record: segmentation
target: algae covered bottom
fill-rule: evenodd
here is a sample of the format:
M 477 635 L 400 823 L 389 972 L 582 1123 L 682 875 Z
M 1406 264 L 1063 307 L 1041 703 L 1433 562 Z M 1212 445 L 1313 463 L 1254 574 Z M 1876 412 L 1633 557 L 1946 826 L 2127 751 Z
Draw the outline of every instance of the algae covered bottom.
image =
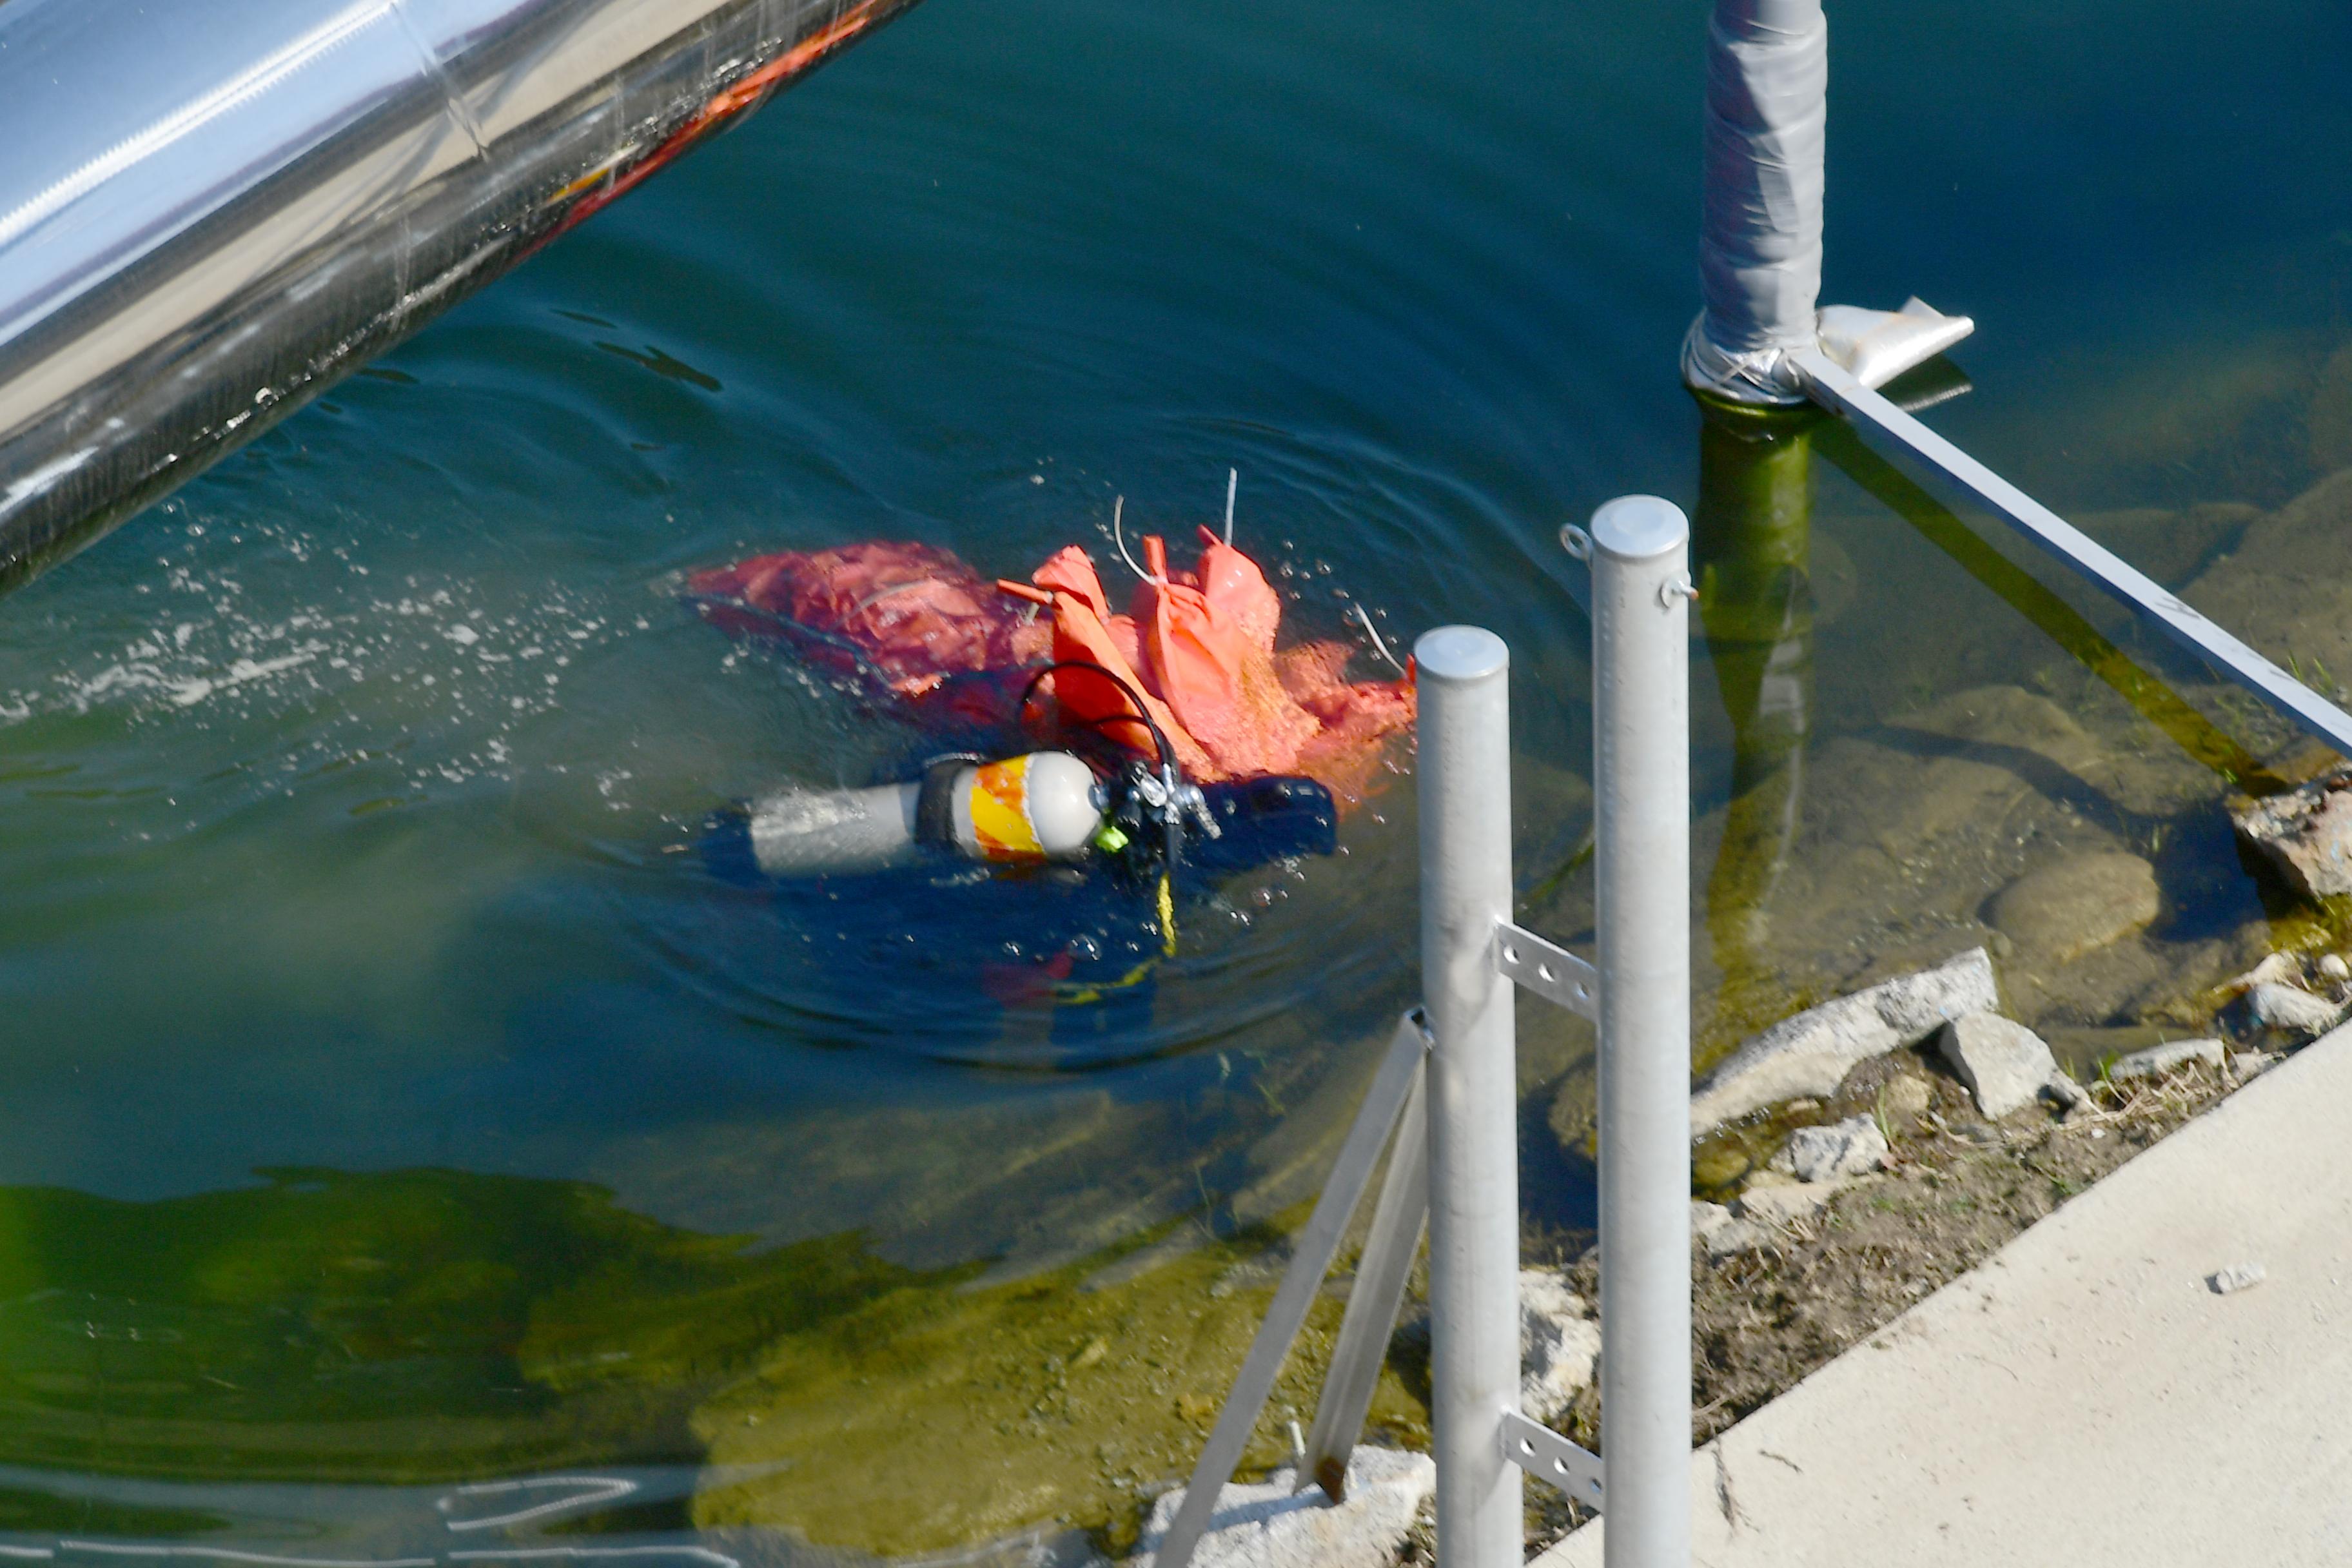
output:
M 1543 8 L 963 5 L 927 5 L 80 557 L 0 603 L 0 871 L 7 880 L 0 1153 L 0 1541 L 68 1557 L 190 1547 L 344 1563 L 649 1548 L 759 1561 L 936 1553 L 1095 1528 L 1114 1547 L 1195 1446 L 1414 972 L 1413 799 L 1398 774 L 1342 826 L 1338 856 L 1229 882 L 1150 984 L 1076 998 L 955 977 L 1032 973 L 1077 941 L 1043 883 L 892 881 L 775 897 L 715 884 L 690 849 L 716 804 L 899 776 L 922 740 L 789 659 L 731 645 L 678 603 L 688 574 L 758 552 L 917 539 L 1005 574 L 1108 522 L 1168 534 L 1215 519 L 1237 468 L 1236 537 L 1266 563 L 1302 639 L 1480 623 L 1511 643 L 1521 923 L 1575 945 L 1590 922 L 1586 626 L 1557 526 L 1633 489 L 1673 497 L 1694 515 L 1701 1044 L 1713 1054 L 1802 1004 L 1988 944 L 2009 1010 L 2082 1060 L 2155 1032 L 2247 952 L 2333 917 L 2279 899 L 2237 860 L 2221 803 L 2273 763 L 2264 721 L 1967 518 L 1939 511 L 1826 426 L 1724 426 L 1694 408 L 1672 366 L 1692 305 L 1699 18 Z M 1914 288 L 1983 323 L 1964 361 L 1979 389 L 1928 416 L 1975 453 L 2315 683 L 2352 678 L 2341 487 L 2352 431 L 2352 166 L 2308 154 L 2352 139 L 2336 79 L 2348 23 L 2318 3 L 2259 5 L 2219 38 L 2191 11 L 2089 5 L 1842 20 L 1832 264 L 1841 299 Z M 1521 1020 L 1522 1168 L 1530 1223 L 1565 1236 L 1591 1224 L 1583 1026 L 1532 1005 Z M 1295 1363 L 1251 1462 L 1276 1462 L 1313 1352 Z M 1381 1419 L 1412 1439 L 1417 1373 L 1401 1355 Z M 2150 123 L 2150 100 L 2210 110 Z

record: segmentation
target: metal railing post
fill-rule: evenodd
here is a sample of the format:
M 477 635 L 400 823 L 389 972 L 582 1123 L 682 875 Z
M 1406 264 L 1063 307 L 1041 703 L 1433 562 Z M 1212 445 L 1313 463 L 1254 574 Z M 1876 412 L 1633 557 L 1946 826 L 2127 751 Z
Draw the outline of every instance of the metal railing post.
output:
M 1517 1293 L 1518 1233 L 1513 984 L 1496 966 L 1496 932 L 1512 913 L 1507 649 L 1497 636 L 1474 627 L 1446 626 L 1424 634 L 1414 645 L 1420 704 L 1418 755 L 1423 999 L 1434 1043 L 1427 1067 L 1433 1452 L 1436 1459 L 1437 1560 L 1447 1568 L 1517 1568 L 1523 1558 L 1522 1473 L 1504 1454 L 1502 1417 L 1517 1408 L 1520 1358 Z
M 1626 496 L 1601 506 L 1591 523 L 1595 689 L 1596 884 L 1599 986 L 1599 1122 L 1602 1446 L 1608 1489 L 1603 1552 L 1607 1568 L 1685 1568 L 1690 1555 L 1689 852 L 1687 519 L 1675 505 L 1654 497 Z

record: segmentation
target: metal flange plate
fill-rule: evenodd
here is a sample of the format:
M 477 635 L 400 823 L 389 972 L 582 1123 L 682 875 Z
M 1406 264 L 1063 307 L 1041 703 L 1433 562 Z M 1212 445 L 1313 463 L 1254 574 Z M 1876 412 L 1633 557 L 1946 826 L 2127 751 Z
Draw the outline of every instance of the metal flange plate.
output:
M 1507 1411 L 1502 1418 L 1502 1439 L 1507 1458 L 1589 1507 L 1601 1509 L 1604 1491 L 1604 1465 L 1601 1458 L 1515 1411 Z
M 1503 921 L 1496 927 L 1495 961 L 1498 971 L 1520 985 L 1554 1003 L 1597 1022 L 1599 974 L 1592 965 L 1545 939 Z

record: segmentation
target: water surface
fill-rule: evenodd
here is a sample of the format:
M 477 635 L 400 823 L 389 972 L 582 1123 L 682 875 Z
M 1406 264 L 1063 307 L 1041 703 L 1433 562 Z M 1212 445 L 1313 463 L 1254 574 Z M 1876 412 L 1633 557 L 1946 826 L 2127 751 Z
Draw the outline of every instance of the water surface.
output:
M 1555 530 L 1625 490 L 1699 500 L 1700 418 L 1673 373 L 1694 289 L 1700 9 L 1526 5 L 933 2 L 0 608 L 0 1531 L 26 1551 L 76 1555 L 173 1542 L 352 1560 L 581 1547 L 556 1527 L 602 1520 L 599 1542 L 721 1553 L 929 1549 L 1058 1518 L 1100 1523 L 1098 1498 L 964 1494 L 914 1533 L 755 1482 L 797 1459 L 742 1446 L 770 1408 L 813 1450 L 878 1355 L 912 1378 L 954 1335 L 1050 1321 L 1071 1342 L 1027 1345 L 1047 1390 L 982 1434 L 1014 1477 L 1054 1408 L 1088 1464 L 1147 1484 L 1185 1465 L 1167 1431 L 1128 1441 L 1066 1385 L 1103 1327 L 1077 1287 L 1116 1249 L 1194 1233 L 1227 1247 L 1312 1191 L 1328 1139 L 1413 983 L 1412 799 L 1402 777 L 1346 826 L 1346 857 L 1244 876 L 1185 913 L 1185 945 L 1143 993 L 1080 1010 L 976 988 L 965 959 L 1053 925 L 1035 896 L 898 882 L 775 900 L 716 883 L 688 849 L 711 807 L 786 782 L 867 784 L 919 755 L 921 739 L 679 606 L 679 574 L 756 550 L 918 537 L 1007 575 L 1126 515 L 1182 536 L 1241 471 L 1238 539 L 1281 573 L 1300 633 L 1342 636 L 1354 601 L 1398 639 L 1453 620 L 1488 625 L 1512 643 L 1519 875 L 1562 937 L 1580 936 L 1573 856 L 1588 827 L 1585 626 Z M 2231 14 L 2084 1 L 1940 16 L 1837 14 L 1827 295 L 1889 306 L 1912 291 L 1982 324 L 1958 357 L 1978 387 L 1933 421 L 2071 516 L 2288 500 L 2319 476 L 2306 414 L 2352 300 L 2351 163 L 2350 17 L 2319 0 L 2270 0 Z M 1694 647 L 1702 854 L 1724 837 L 1727 804 L 1835 742 L 1971 689 L 2074 668 L 2061 645 L 1836 466 L 1818 460 L 1804 547 L 1803 724 L 1772 742 L 1724 674 L 1782 632 L 1720 621 Z M 1551 1226 L 1590 1223 L 1591 1168 L 1551 1140 L 1545 1105 L 1580 1042 L 1528 1013 L 1528 1209 Z M 2262 914 L 2223 834 L 2157 847 L 2184 942 Z M 1740 921 L 1715 921 L 1706 983 L 1773 1002 L 1895 951 L 1743 959 Z M 2226 726 L 2232 713 L 2106 609 L 1993 542 Z M 1222 1386 L 1229 1338 L 1182 1352 L 1156 1418 Z M 628 1481 L 518 1522 L 473 1523 L 572 1473 Z M 2231 544 L 2164 525 L 2131 536 L 2184 580 Z M 858 1439 L 861 1464 L 930 1464 L 914 1423 Z M 2062 675 L 2040 689 L 2090 715 L 2117 700 Z M 1711 885 L 1747 908 L 1779 884 L 1742 872 Z

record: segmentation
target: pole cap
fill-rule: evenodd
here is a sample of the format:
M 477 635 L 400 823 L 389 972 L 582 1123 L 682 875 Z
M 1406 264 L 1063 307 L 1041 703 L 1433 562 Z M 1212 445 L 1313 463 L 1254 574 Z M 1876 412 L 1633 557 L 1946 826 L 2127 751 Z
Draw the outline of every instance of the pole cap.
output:
M 1675 504 L 1654 495 L 1629 495 L 1606 502 L 1594 512 L 1590 532 L 1596 546 L 1622 560 L 1650 560 L 1685 548 L 1691 530 L 1685 513 Z
M 1497 635 L 1483 628 L 1465 626 L 1446 626 L 1425 632 L 1415 642 L 1412 655 L 1420 678 L 1465 683 L 1496 676 L 1508 668 L 1508 647 Z

